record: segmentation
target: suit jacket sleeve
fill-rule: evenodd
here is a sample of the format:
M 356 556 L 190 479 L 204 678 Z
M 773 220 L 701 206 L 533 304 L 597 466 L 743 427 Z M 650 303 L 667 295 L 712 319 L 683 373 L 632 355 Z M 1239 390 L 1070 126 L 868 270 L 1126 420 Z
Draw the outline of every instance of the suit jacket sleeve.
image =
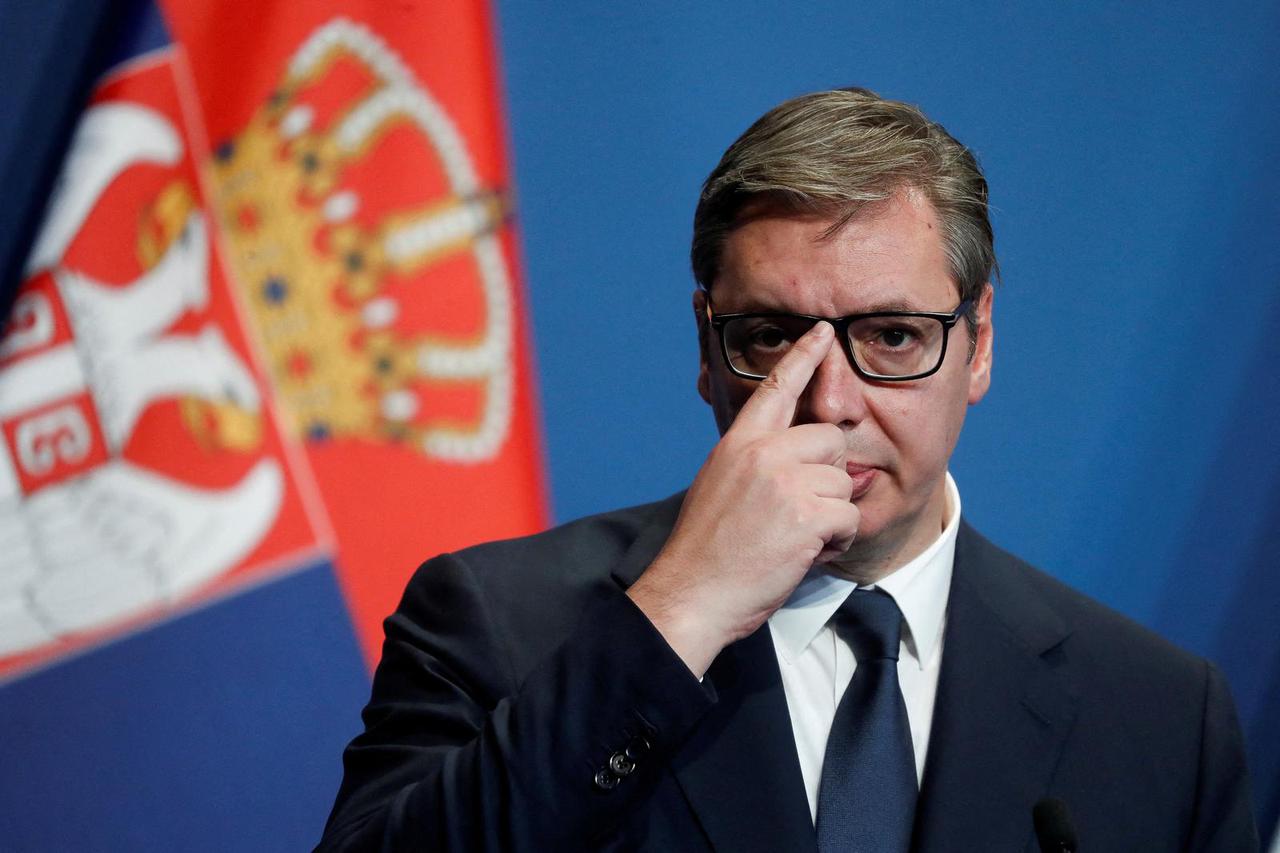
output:
M 1205 663 L 1207 671 L 1197 793 L 1191 836 L 1187 850 L 1208 852 L 1258 851 L 1260 843 L 1252 811 L 1249 784 L 1245 764 L 1243 739 L 1225 679 L 1214 665 Z
M 715 699 L 713 689 L 698 682 L 630 599 L 612 582 L 592 590 L 576 627 L 559 646 L 523 673 L 513 662 L 517 657 L 478 580 L 462 556 L 447 555 L 425 563 L 409 586 L 397 612 L 386 621 L 383 653 L 363 717 L 366 729 L 344 752 L 344 780 L 318 850 L 428 850 L 455 851 L 578 850 L 611 829 L 650 789 L 663 763 Z M 626 759 L 618 764 L 625 773 L 608 770 L 613 755 Z

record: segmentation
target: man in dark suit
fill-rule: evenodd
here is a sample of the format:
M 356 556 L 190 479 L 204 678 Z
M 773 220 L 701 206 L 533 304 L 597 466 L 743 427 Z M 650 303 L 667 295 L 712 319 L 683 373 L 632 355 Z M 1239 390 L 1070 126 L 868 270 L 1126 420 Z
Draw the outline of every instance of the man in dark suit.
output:
M 913 107 L 856 89 L 800 97 L 771 110 L 731 146 L 704 186 L 694 225 L 695 314 L 703 353 L 698 385 L 723 434 L 688 491 L 666 501 L 583 520 L 532 538 L 488 545 L 431 560 L 414 576 L 388 631 L 362 733 L 346 751 L 344 779 L 322 849 L 768 851 L 1034 850 L 1032 807 L 1049 796 L 1065 802 L 1083 850 L 1257 850 L 1237 723 L 1218 671 L 994 547 L 962 521 L 958 489 L 945 470 L 968 408 L 986 394 L 992 361 L 992 274 L 995 263 L 984 178 L 970 152 Z

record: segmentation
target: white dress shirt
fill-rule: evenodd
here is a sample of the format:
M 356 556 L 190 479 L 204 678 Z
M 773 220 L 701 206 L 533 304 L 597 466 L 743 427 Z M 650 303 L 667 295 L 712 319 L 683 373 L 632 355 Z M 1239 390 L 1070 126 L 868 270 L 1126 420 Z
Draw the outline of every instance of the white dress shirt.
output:
M 819 784 L 828 735 L 839 702 L 857 666 L 851 648 L 826 623 L 858 584 L 831 576 L 815 566 L 783 606 L 768 619 L 794 732 L 795 741 L 812 817 L 816 817 Z M 871 587 L 877 587 L 891 595 L 903 613 L 904 623 L 898 666 L 899 680 L 907 711 L 912 738 L 918 784 L 923 774 L 936 695 L 960 507 L 957 487 L 948 472 L 945 488 L 944 526 L 940 536 L 924 552 Z

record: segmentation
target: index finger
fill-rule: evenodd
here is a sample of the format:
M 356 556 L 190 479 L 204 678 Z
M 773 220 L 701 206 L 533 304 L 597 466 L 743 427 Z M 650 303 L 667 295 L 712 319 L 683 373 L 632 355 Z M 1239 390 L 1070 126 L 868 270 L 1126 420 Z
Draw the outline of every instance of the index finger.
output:
M 828 353 L 834 341 L 834 330 L 830 323 L 818 322 L 795 343 L 760 384 L 743 406 L 734 422 L 735 426 L 742 425 L 750 429 L 775 431 L 788 428 L 794 419 L 797 402 L 818 366 Z

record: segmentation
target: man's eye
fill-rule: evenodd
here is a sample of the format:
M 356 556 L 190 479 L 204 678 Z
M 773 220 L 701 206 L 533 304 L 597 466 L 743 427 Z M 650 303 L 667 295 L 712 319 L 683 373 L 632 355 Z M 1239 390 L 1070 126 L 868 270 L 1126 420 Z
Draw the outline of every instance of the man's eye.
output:
M 916 340 L 916 336 L 911 330 L 903 328 L 889 328 L 881 331 L 879 335 L 879 343 L 888 348 L 893 349 L 897 349 L 904 348 L 913 344 Z
M 787 345 L 789 341 L 788 337 L 781 328 L 774 326 L 766 326 L 753 329 L 748 340 L 751 346 L 762 349 L 775 349 Z

